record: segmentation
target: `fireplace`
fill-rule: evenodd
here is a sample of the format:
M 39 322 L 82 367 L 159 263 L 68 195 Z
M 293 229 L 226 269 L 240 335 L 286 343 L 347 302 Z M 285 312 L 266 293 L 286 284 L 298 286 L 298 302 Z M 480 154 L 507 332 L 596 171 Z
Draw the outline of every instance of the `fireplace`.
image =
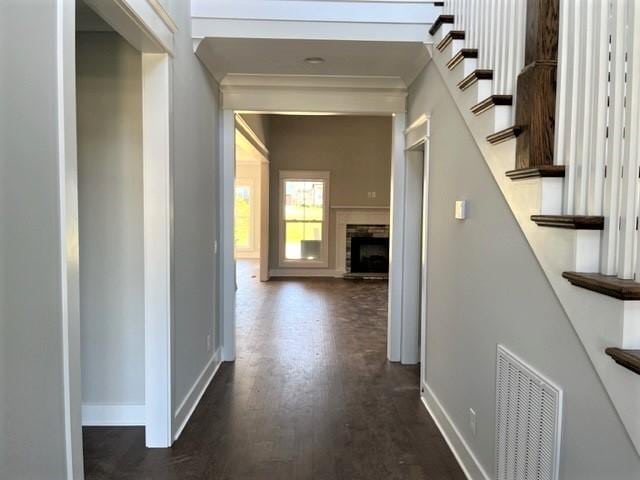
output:
M 367 236 L 353 236 L 351 239 L 351 273 L 388 273 L 389 269 L 389 237 L 384 238 Z

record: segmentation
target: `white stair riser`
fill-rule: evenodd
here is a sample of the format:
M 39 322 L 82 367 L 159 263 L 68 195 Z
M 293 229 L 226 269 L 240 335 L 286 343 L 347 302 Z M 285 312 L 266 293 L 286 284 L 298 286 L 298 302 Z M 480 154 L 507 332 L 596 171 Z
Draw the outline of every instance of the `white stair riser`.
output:
M 599 257 L 592 252 L 598 252 L 600 248 L 601 235 L 601 231 L 597 230 L 579 230 L 576 232 L 575 243 L 575 260 L 573 270 L 575 271 L 587 273 L 599 271 Z
M 622 334 L 621 348 L 626 349 L 640 349 L 640 301 L 626 301 L 624 304 L 624 312 Z

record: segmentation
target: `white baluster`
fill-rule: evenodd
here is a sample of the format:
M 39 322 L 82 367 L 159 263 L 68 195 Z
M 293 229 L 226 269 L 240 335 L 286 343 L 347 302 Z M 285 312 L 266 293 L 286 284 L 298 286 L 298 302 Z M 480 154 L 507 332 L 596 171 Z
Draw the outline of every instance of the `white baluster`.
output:
M 601 273 L 614 276 L 618 271 L 618 251 L 619 223 L 621 187 L 621 173 L 623 149 L 623 139 L 622 134 L 624 122 L 625 68 L 626 37 L 625 33 L 626 19 L 626 5 L 627 1 L 609 0 L 609 6 L 608 33 L 610 37 L 610 51 L 608 93 L 607 127 L 605 132 L 606 140 L 606 153 L 605 157 L 607 174 L 604 180 L 603 205 L 603 213 L 605 221 L 605 227 L 602 238 L 601 261 Z
M 635 228 L 638 214 L 638 197 L 640 193 L 640 173 L 639 169 L 640 157 L 640 38 L 640 5 L 636 2 L 629 2 L 628 31 L 629 41 L 627 69 L 627 108 L 625 120 L 625 157 L 629 162 L 629 184 L 633 186 L 634 204 L 633 217 L 628 220 L 633 224 L 633 257 L 631 271 L 634 277 L 637 270 L 638 254 L 637 250 L 640 243 L 638 239 L 638 232 Z

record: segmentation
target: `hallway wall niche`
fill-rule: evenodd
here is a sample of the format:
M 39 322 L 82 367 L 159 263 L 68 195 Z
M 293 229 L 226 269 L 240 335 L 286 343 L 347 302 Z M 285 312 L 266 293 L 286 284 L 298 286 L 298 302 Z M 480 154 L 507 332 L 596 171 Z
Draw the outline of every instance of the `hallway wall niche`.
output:
M 77 32 L 76 42 L 78 174 L 80 267 L 80 294 L 83 425 L 144 425 L 145 375 L 143 195 L 142 118 L 142 56 L 114 31 Z

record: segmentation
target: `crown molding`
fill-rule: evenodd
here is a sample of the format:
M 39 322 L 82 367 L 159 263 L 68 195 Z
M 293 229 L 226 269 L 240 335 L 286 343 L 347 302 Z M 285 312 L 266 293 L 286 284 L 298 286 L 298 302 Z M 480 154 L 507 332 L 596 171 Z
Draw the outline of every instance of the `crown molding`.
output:
M 250 75 L 228 74 L 220 83 L 224 109 L 264 112 L 303 112 L 382 115 L 405 112 L 407 91 L 405 83 L 398 77 L 316 76 L 284 75 Z

